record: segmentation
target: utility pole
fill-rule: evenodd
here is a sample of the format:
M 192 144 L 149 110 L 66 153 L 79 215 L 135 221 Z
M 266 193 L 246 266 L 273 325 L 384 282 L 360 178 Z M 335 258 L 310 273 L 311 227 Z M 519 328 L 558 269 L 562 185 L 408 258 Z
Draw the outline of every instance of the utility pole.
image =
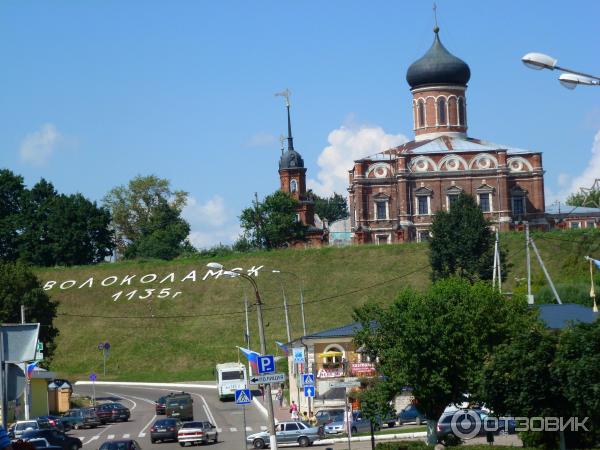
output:
M 30 384 L 30 380 L 29 375 L 27 369 L 27 362 L 22 362 L 22 368 L 25 374 L 26 383 L 24 391 L 23 399 L 24 403 L 24 419 L 28 421 L 30 417 L 29 410 Z M 25 305 L 21 303 L 20 307 L 21 317 L 21 324 L 26 324 L 25 313 Z
M 529 226 L 528 222 L 525 222 L 525 226 L 526 248 L 526 255 L 527 277 L 527 300 L 528 304 L 534 304 L 534 298 L 531 292 L 531 263 L 529 247 L 530 243 Z
M 288 343 L 291 342 L 291 336 L 290 329 L 289 316 L 288 305 L 284 287 L 282 282 L 281 285 L 283 298 L 284 308 L 286 326 L 287 340 Z

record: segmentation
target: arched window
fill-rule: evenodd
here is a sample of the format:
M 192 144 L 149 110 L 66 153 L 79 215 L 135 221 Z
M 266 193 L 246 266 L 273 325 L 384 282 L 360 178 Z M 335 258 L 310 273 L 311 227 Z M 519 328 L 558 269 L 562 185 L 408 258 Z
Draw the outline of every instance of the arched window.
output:
M 446 106 L 446 100 L 444 97 L 440 97 L 437 101 L 438 117 L 438 124 L 440 125 L 444 125 L 447 123 Z
M 419 100 L 417 108 L 418 118 L 418 127 L 420 127 L 420 128 L 425 126 L 425 109 L 423 100 Z
M 292 193 L 296 192 L 298 188 L 297 185 L 297 180 L 293 179 L 290 182 L 290 192 Z
M 458 111 L 459 125 L 466 125 L 465 114 L 465 107 L 464 98 L 460 97 L 458 101 Z

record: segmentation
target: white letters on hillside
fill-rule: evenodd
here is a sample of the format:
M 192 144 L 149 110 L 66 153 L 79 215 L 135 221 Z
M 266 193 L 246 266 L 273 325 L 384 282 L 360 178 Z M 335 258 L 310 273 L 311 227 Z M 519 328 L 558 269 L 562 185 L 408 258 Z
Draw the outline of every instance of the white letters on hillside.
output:
M 73 279 L 61 281 L 53 280 L 49 280 L 44 283 L 43 288 L 46 292 L 57 288 L 62 291 L 73 289 L 91 288 L 95 285 L 99 285 L 103 287 L 118 286 L 131 286 L 131 290 L 125 291 L 121 290 L 110 296 L 115 302 L 120 298 L 129 300 L 138 299 L 144 300 L 154 298 L 175 298 L 181 295 L 182 291 L 177 291 L 170 287 L 164 288 L 147 288 L 141 286 L 135 290 L 135 286 L 140 284 L 147 285 L 167 284 L 197 282 L 197 274 L 196 270 L 191 270 L 190 272 L 179 276 L 174 272 L 165 274 L 151 273 L 140 275 L 135 274 L 131 275 L 113 275 L 100 278 L 89 277 L 80 281 Z M 210 278 L 220 278 L 223 274 L 223 270 L 214 270 L 208 269 L 200 281 L 204 281 Z M 253 266 L 245 271 L 248 276 L 258 277 L 259 272 L 265 265 Z M 231 270 L 232 272 L 243 273 L 244 269 L 239 266 Z

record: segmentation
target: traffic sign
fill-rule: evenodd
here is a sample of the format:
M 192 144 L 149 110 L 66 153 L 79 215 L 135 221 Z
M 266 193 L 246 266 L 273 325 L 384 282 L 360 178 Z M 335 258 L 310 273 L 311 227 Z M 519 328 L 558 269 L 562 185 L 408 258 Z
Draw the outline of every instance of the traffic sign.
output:
M 108 341 L 103 344 L 103 349 L 108 351 L 110 349 L 110 345 Z
M 310 386 L 314 385 L 314 376 L 311 372 L 310 374 L 303 374 L 303 385 L 306 386 Z
M 271 373 L 269 374 L 265 374 L 254 376 L 250 378 L 250 382 L 254 384 L 263 384 L 280 383 L 285 381 L 285 373 Z
M 239 389 L 235 391 L 235 402 L 236 404 L 240 404 L 242 405 L 251 403 L 251 398 L 252 398 L 250 389 Z
M 315 387 L 311 385 L 307 385 L 305 386 L 304 387 L 304 396 L 309 398 L 315 396 Z
M 293 351 L 294 363 L 299 364 L 301 364 L 305 362 L 305 351 L 304 347 L 299 347 L 297 348 L 293 348 Z
M 97 377 L 95 373 L 91 373 L 89 376 L 89 378 L 91 381 L 95 381 Z
M 275 372 L 275 364 L 273 355 L 265 355 L 263 356 L 258 356 L 258 373 L 261 374 L 267 373 L 271 373 Z

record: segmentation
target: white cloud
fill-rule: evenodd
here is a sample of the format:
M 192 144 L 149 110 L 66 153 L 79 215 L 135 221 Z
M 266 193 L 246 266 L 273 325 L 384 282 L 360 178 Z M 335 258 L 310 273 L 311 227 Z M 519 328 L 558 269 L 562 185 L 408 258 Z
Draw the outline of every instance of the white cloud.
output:
M 318 163 L 320 169 L 316 180 L 308 179 L 308 187 L 314 190 L 318 195 L 328 196 L 335 192 L 344 194 L 348 186 L 348 172 L 353 166 L 353 161 L 388 149 L 399 145 L 408 141 L 407 137 L 401 134 L 387 134 L 380 126 L 363 125 L 359 126 L 343 126 L 330 132 L 328 136 L 329 145 L 319 154 Z
M 216 195 L 201 204 L 193 197 L 189 197 L 187 204 L 183 210 L 182 214 L 183 218 L 189 222 L 191 229 L 189 238 L 193 245 L 198 248 L 209 248 L 220 243 L 227 244 L 231 244 L 237 239 L 241 232 L 237 218 L 226 206 L 223 197 Z
M 21 143 L 19 150 L 21 158 L 24 162 L 31 163 L 35 165 L 43 165 L 52 155 L 56 150 L 59 145 L 63 142 L 64 138 L 54 124 L 48 123 L 41 126 L 40 129 L 26 136 Z
M 581 187 L 586 188 L 590 188 L 594 183 L 595 179 L 600 178 L 600 131 L 598 131 L 595 136 L 591 151 L 592 155 L 587 165 L 582 174 L 573 178 L 569 189 L 569 193 L 577 193 Z
M 264 132 L 258 132 L 249 138 L 246 144 L 249 147 L 266 147 L 271 146 L 277 142 L 278 138 L 270 133 Z

